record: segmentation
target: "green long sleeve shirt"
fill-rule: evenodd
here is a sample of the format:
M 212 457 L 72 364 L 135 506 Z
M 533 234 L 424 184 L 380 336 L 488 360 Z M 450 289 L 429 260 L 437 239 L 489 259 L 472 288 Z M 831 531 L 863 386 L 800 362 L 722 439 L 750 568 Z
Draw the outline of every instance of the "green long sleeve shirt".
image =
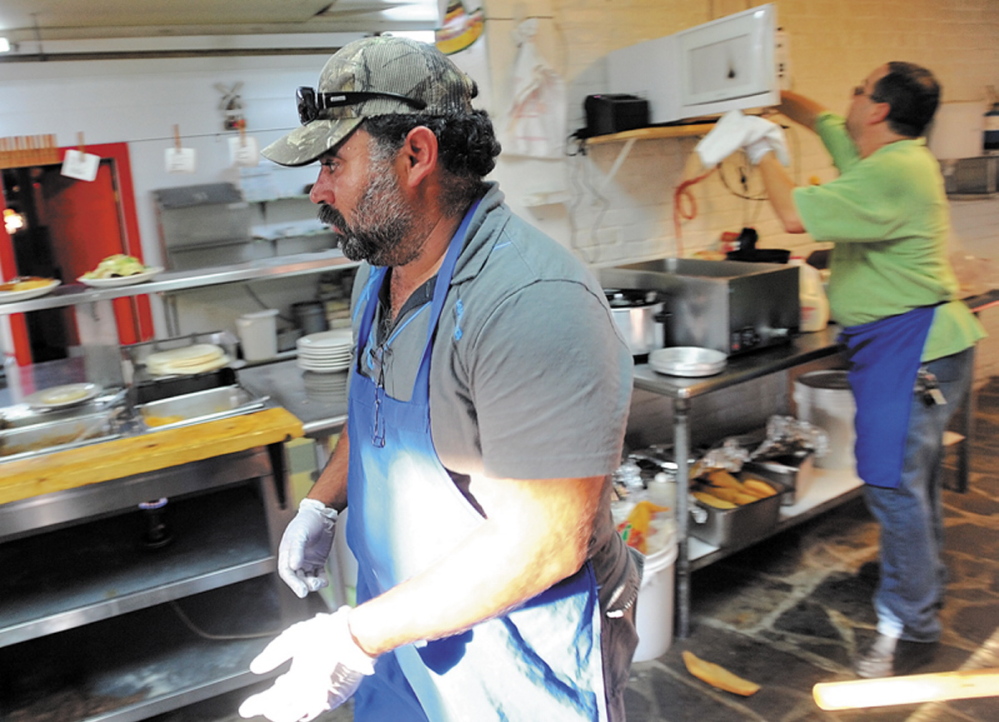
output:
M 897 141 L 880 148 L 865 158 L 861 158 L 845 127 L 844 117 L 829 112 L 820 114 L 815 127 L 840 173 L 839 177 L 821 185 L 796 188 L 792 196 L 804 226 L 816 241 L 833 242 L 828 293 L 832 317 L 845 327 L 864 324 L 924 306 L 938 305 L 921 359 L 927 361 L 962 351 L 987 334 L 965 304 L 957 299 L 959 286 L 947 257 L 950 229 L 949 208 L 939 167 L 922 138 Z

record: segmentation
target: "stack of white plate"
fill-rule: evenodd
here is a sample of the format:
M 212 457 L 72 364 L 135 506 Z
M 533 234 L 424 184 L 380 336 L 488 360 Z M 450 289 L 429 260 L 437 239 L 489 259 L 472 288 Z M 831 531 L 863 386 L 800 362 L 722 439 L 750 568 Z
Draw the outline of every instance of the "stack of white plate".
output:
M 349 375 L 346 371 L 337 373 L 317 373 L 306 370 L 303 374 L 303 379 L 306 395 L 310 401 L 326 405 L 335 404 L 343 405 L 347 403 Z
M 351 329 L 345 328 L 314 333 L 300 338 L 297 342 L 297 365 L 304 370 L 322 373 L 337 372 L 349 368 L 352 346 L 352 336 Z

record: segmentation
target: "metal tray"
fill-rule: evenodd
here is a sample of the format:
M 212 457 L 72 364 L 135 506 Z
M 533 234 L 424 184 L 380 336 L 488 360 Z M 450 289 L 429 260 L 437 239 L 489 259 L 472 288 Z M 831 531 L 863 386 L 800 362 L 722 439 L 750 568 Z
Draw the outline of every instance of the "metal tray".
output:
M 786 507 L 795 504 L 811 487 L 814 477 L 814 458 L 812 452 L 806 452 L 793 456 L 787 456 L 771 459 L 758 459 L 747 462 L 743 465 L 743 470 L 757 475 L 765 479 L 777 482 L 784 487 L 781 504 Z
M 776 495 L 731 509 L 720 509 L 705 505 L 691 497 L 691 504 L 696 507 L 691 509 L 688 522 L 688 530 L 689 534 L 705 542 L 721 548 L 737 545 L 742 546 L 767 536 L 773 531 L 779 520 L 782 492 L 780 485 L 759 475 L 741 472 L 737 475 L 740 480 L 748 478 L 757 478 L 768 483 L 778 491 Z
M 241 386 L 231 385 L 171 397 L 142 404 L 137 406 L 138 413 L 145 427 L 152 431 L 208 421 L 246 413 L 263 408 L 269 399 L 265 396 L 257 397 Z
M 7 461 L 17 458 L 26 458 L 119 438 L 120 436 L 115 420 L 117 409 L 108 409 L 101 412 L 63 417 L 20 426 L 15 426 L 0 430 L 0 460 Z

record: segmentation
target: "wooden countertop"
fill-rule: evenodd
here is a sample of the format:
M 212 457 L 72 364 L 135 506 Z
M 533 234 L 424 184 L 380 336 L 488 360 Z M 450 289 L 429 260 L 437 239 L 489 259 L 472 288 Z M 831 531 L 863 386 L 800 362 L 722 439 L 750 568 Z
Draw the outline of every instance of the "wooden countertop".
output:
M 303 435 L 303 423 L 286 409 L 274 407 L 248 414 L 172 429 L 157 431 L 32 458 L 0 463 L 0 504 L 188 463 L 297 438 Z

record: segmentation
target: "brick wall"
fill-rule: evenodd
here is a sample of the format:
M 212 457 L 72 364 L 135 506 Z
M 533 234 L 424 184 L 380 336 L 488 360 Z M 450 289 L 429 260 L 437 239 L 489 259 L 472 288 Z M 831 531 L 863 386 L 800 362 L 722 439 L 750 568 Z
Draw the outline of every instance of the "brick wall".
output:
M 765 202 L 740 199 L 724 186 L 718 172 L 694 188 L 698 216 L 683 224 L 679 242 L 673 229 L 673 193 L 677 184 L 697 167 L 690 157 L 697 138 L 639 141 L 612 179 L 608 175 L 622 147 L 617 144 L 593 146 L 587 155 L 568 156 L 561 161 L 503 158 L 496 173 L 513 207 L 595 267 L 716 247 L 721 233 L 752 225 L 760 232 L 760 247 L 789 248 L 804 255 L 817 247 L 807 235 L 785 235 Z M 846 110 L 849 90 L 879 64 L 892 60 L 911 60 L 933 69 L 944 86 L 944 101 L 979 101 L 985 110 L 988 85 L 999 86 L 999 1 L 985 0 L 777 0 L 778 23 L 789 37 L 792 88 L 838 111 Z M 518 52 L 510 32 L 526 17 L 537 19 L 536 43 L 543 57 L 566 81 L 568 133 L 585 125 L 582 103 L 586 95 L 607 90 L 599 59 L 614 49 L 667 34 L 762 3 L 737 0 L 538 0 L 529 4 L 520 0 L 485 0 L 493 94 L 489 108 L 502 128 L 509 108 L 497 99 L 509 98 L 511 68 Z M 955 255 L 963 282 L 977 288 L 999 286 L 994 247 L 999 225 L 999 200 L 954 201 Z M 798 184 L 835 177 L 826 154 L 811 132 L 793 125 L 786 131 L 793 159 L 791 170 Z M 734 159 L 723 165 L 724 178 L 738 193 L 759 195 L 759 179 Z M 991 342 L 985 342 L 979 355 L 979 377 L 993 373 Z M 546 190 L 565 201 L 535 206 L 533 199 Z M 987 312 L 982 321 L 999 337 L 999 312 Z
M 753 224 L 761 233 L 761 246 L 789 248 L 805 253 L 814 247 L 807 236 L 784 235 L 764 202 L 741 200 L 724 188 L 717 174 L 696 188 L 698 217 L 684 224 L 679 246 L 673 228 L 672 195 L 685 170 L 696 139 L 640 141 L 612 180 L 606 177 L 621 147 L 617 145 L 596 146 L 588 155 L 567 157 L 562 162 L 505 158 L 497 172 L 512 205 L 589 262 L 598 265 L 712 247 L 722 232 Z M 777 0 L 778 23 L 789 34 L 793 88 L 839 111 L 846 108 L 849 90 L 874 67 L 891 59 L 906 59 L 926 65 L 937 73 L 945 88 L 945 100 L 986 102 L 986 85 L 999 85 L 999 6 L 994 0 L 959 0 L 943 3 L 927 0 Z M 762 3 L 730 0 L 540 0 L 529 4 L 518 0 L 486 0 L 492 92 L 491 111 L 501 125 L 507 116 L 511 69 L 518 50 L 510 34 L 520 20 L 533 16 L 538 24 L 536 43 L 544 58 L 565 79 L 570 132 L 585 125 L 581 103 L 586 95 L 607 90 L 599 59 L 617 48 L 681 30 Z M 792 170 L 799 183 L 833 177 L 827 157 L 810 132 L 793 127 L 787 135 L 795 158 Z M 759 180 L 749 173 L 744 187 L 739 166 L 734 160 L 724 168 L 729 184 L 751 196 L 759 193 Z M 530 205 L 540 190 L 560 191 L 567 199 L 564 203 Z

